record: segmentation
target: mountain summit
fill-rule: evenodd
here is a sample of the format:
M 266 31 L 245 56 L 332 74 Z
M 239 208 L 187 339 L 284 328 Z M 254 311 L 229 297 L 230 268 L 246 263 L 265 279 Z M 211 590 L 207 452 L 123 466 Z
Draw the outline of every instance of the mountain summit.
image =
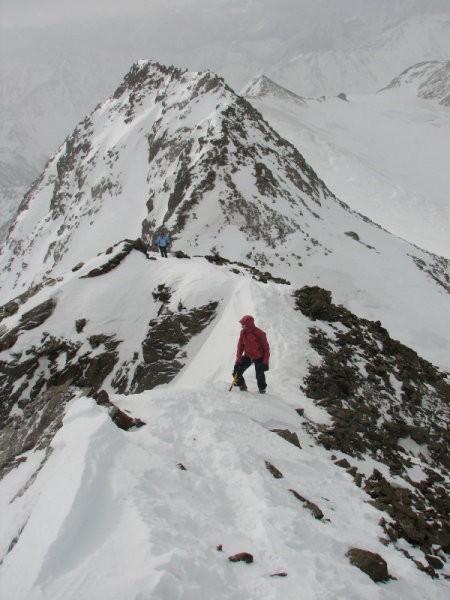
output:
M 111 98 L 102 104 L 74 130 L 49 163 L 45 171 L 25 197 L 1 257 L 1 302 L 5 302 L 50 278 L 58 277 L 125 239 L 141 239 L 149 247 L 159 227 L 168 228 L 174 240 L 173 249 L 201 255 L 217 253 L 232 261 L 242 261 L 295 283 L 322 282 L 336 294 L 338 301 L 353 304 L 360 293 L 369 300 L 364 303 L 367 318 L 377 318 L 377 310 L 366 310 L 374 301 L 390 307 L 387 326 L 395 333 L 407 307 L 421 315 L 423 303 L 411 297 L 413 289 L 425 289 L 429 306 L 442 305 L 439 284 L 447 286 L 447 263 L 396 238 L 349 209 L 330 192 L 296 148 L 278 135 L 250 103 L 233 92 L 220 78 L 211 73 L 191 72 L 140 60 L 132 68 Z M 436 336 L 436 347 L 428 357 L 439 365 L 442 360 L 441 307 L 427 315 L 426 328 Z M 379 272 L 387 285 L 384 298 L 379 298 Z M 404 341 L 414 345 L 415 331 Z M 405 288 L 403 281 L 409 281 L 413 288 Z
M 142 237 L 147 240 L 161 224 L 171 229 L 181 250 L 208 253 L 214 248 L 233 259 L 252 258 L 262 266 L 270 261 L 265 248 L 276 248 L 281 242 L 291 249 L 299 249 L 298 239 L 312 247 L 309 222 L 322 220 L 328 204 L 337 205 L 336 201 L 297 151 L 274 132 L 249 103 L 238 96 L 218 77 L 210 73 L 193 73 L 144 61 L 134 65 L 112 97 L 79 125 L 51 161 L 43 175 L 26 197 L 9 242 L 10 250 L 17 256 L 7 267 L 19 276 L 18 281 L 36 281 L 44 271 L 47 275 L 69 268 L 120 239 Z M 32 266 L 31 253 L 38 265 Z

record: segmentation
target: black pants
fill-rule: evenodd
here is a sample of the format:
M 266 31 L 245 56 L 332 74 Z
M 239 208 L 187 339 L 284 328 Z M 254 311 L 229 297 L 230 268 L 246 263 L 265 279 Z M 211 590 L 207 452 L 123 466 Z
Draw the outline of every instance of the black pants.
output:
M 167 247 L 165 246 L 159 246 L 159 251 L 160 249 L 161 256 L 167 258 Z
M 267 386 L 265 376 L 265 372 L 264 367 L 262 362 L 262 358 L 256 359 L 252 361 L 248 356 L 244 355 L 241 360 L 238 369 L 239 376 L 236 383 L 237 386 L 241 387 L 246 385 L 243 374 L 253 362 L 255 366 L 255 370 L 256 378 L 259 390 L 264 390 Z

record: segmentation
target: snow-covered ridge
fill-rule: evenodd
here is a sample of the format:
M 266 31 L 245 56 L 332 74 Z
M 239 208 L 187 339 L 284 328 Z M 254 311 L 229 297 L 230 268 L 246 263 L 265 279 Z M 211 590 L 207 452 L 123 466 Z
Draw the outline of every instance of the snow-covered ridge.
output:
M 449 478 L 446 460 L 448 376 L 441 371 L 450 349 L 447 330 L 449 263 L 384 231 L 336 199 L 296 148 L 276 133 L 255 108 L 211 72 L 196 73 L 143 60 L 134 66 L 113 94 L 71 133 L 24 201 L 4 252 L 0 314 L 0 511 L 0 573 L 6 596 L 19 600 L 51 598 L 121 600 L 125 597 L 180 600 L 202 596 L 238 600 L 296 600 L 300 588 L 313 600 L 349 590 L 350 598 L 446 598 Z M 229 391 L 240 318 L 250 312 L 269 337 L 271 353 L 267 395 L 257 395 L 253 372 L 246 372 L 250 392 Z M 162 223 L 174 239 L 168 259 L 159 256 L 151 243 Z M 253 564 L 236 564 L 228 559 L 242 552 Z
M 395 88 L 407 87 L 412 90 L 421 98 L 439 100 L 439 103 L 445 106 L 450 106 L 450 61 L 429 61 L 416 64 L 408 68 L 397 77 L 392 80 L 390 84 L 379 92 Z
M 436 280 L 446 285 L 448 264 L 381 230 L 336 199 L 298 151 L 271 128 L 251 104 L 233 92 L 220 78 L 208 72 L 196 73 L 145 61 L 134 65 L 114 95 L 79 124 L 50 162 L 24 201 L 1 257 L 2 275 L 1 302 L 6 302 L 47 278 L 57 278 L 124 239 L 142 239 L 151 246 L 156 231 L 163 223 L 175 239 L 172 247 L 189 255 L 218 253 L 228 259 L 248 263 L 294 282 L 315 282 L 319 279 L 343 302 L 362 309 L 365 317 L 387 319 L 386 326 L 405 342 L 415 348 L 418 332 L 409 326 L 411 312 L 422 315 L 422 303 L 418 296 L 412 304 L 409 285 L 426 290 L 429 305 L 435 307 L 427 317 L 426 326 L 437 335 L 423 355 L 441 365 L 443 341 L 440 317 L 444 304 Z M 389 292 L 380 299 L 378 273 L 389 283 Z M 381 310 L 369 308 L 381 304 Z M 336 99 L 342 106 L 350 104 Z M 423 318 L 412 318 L 418 324 Z
M 37 268 L 44 264 L 48 273 L 61 263 L 68 268 L 105 244 L 116 243 L 118 239 L 152 235 L 156 227 L 164 223 L 183 236 L 188 247 L 198 247 L 199 232 L 210 226 L 207 212 L 191 210 L 214 191 L 208 212 L 216 212 L 220 220 L 202 243 L 200 251 L 210 251 L 214 244 L 221 250 L 221 230 L 247 225 L 249 234 L 273 246 L 277 238 L 283 239 L 299 227 L 290 214 L 295 207 L 299 216 L 302 208 L 314 212 L 308 205 L 319 206 L 320 198 L 330 194 L 297 152 L 271 131 L 252 107 L 236 95 L 217 77 L 209 73 L 192 73 L 143 61 L 134 66 L 114 95 L 80 124 L 51 161 L 46 171 L 25 199 L 9 243 L 13 254 L 39 256 Z M 243 175 L 247 170 L 254 189 L 253 198 L 267 197 L 270 192 L 280 198 L 275 212 L 271 200 L 267 199 L 250 219 L 243 211 L 243 202 L 248 193 Z M 274 186 L 280 186 L 270 175 L 273 169 L 284 169 L 285 181 L 277 192 Z M 68 258 L 69 243 L 78 256 Z M 234 258 L 242 258 L 244 254 L 241 250 Z M 100 211 L 105 217 L 93 219 Z
M 2 318 L 3 329 L 22 328 L 10 349 L 2 350 L 0 368 L 8 402 L 2 404 L 1 464 L 0 499 L 2 510 L 0 557 L 3 589 L 16 600 L 44 597 L 96 597 L 112 600 L 134 593 L 183 600 L 191 590 L 211 590 L 215 598 L 250 598 L 257 584 L 259 598 L 298 598 L 298 586 L 307 582 L 311 600 L 347 584 L 356 598 L 369 592 L 376 598 L 407 596 L 415 600 L 431 594 L 439 600 L 446 598 L 446 582 L 438 574 L 447 571 L 440 515 L 446 507 L 442 491 L 448 478 L 442 466 L 445 407 L 440 397 L 447 386 L 445 376 L 390 337 L 379 323 L 367 323 L 330 302 L 331 295 L 317 287 L 295 292 L 289 284 L 251 279 L 251 269 L 213 257 L 164 259 L 126 241 L 38 290 Z M 251 311 L 268 334 L 272 350 L 267 396 L 257 396 L 252 372 L 246 374 L 250 392 L 228 391 L 241 313 Z M 117 428 L 108 405 L 112 402 L 134 426 L 128 432 Z M 360 572 L 347 555 L 352 549 L 373 561 Z M 230 564 L 228 557 L 244 551 L 254 556 L 252 566 Z M 327 398 L 316 398 L 320 385 L 328 388 Z M 417 393 L 426 390 L 426 401 L 417 405 Z M 349 364 L 336 372 L 336 358 Z M 139 381 L 141 393 L 126 393 Z M 380 575 L 373 563 L 386 561 Z M 330 574 L 330 582 L 310 573 Z

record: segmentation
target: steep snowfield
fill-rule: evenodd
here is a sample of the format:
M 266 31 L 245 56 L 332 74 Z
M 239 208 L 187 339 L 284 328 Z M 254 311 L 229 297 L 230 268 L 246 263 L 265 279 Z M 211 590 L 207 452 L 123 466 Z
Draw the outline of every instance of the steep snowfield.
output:
M 303 99 L 290 96 L 263 80 L 257 80 L 247 88 L 246 95 L 278 132 L 301 150 L 307 160 L 337 196 L 345 200 L 351 207 L 393 233 L 436 254 L 450 257 L 450 243 L 448 233 L 450 225 L 450 179 L 448 172 L 450 114 L 448 108 L 434 101 L 417 98 L 415 84 L 387 88 L 379 93 L 370 95 L 348 95 L 344 98 Z
M 52 455 L 39 467 L 43 452 L 27 452 L 24 461 L 0 482 L 1 532 L 1 593 L 10 600 L 42 600 L 50 598 L 117 600 L 129 599 L 180 600 L 207 598 L 254 600 L 298 599 L 299 588 L 305 600 L 335 599 L 358 600 L 447 598 L 449 583 L 431 579 L 391 545 L 381 544 L 380 512 L 367 503 L 368 496 L 353 484 L 352 477 L 333 463 L 332 453 L 318 446 L 306 431 L 307 422 L 328 422 L 328 414 L 303 395 L 299 388 L 308 362 L 317 360 L 307 343 L 309 320 L 293 310 L 292 288 L 271 283 L 264 284 L 198 260 L 161 259 L 152 262 L 131 254 L 115 272 L 100 277 L 85 297 L 84 306 L 75 305 L 68 311 L 71 297 L 81 298 L 79 287 L 88 284 L 72 275 L 57 284 L 54 292 L 67 312 L 56 311 L 44 328 L 66 333 L 79 312 L 100 323 L 125 332 L 130 326 L 128 314 L 148 316 L 148 295 L 161 278 L 178 291 L 169 304 L 174 309 L 180 299 L 198 305 L 209 299 L 222 299 L 216 320 L 187 347 L 187 365 L 172 383 L 137 395 L 111 395 L 111 399 L 124 410 L 146 422 L 146 426 L 128 433 L 116 428 L 103 408 L 81 394 L 70 403 L 63 426 L 52 441 Z M 253 371 L 248 371 L 249 394 L 228 390 L 239 326 L 238 319 L 250 311 L 267 334 L 272 347 L 267 396 L 257 395 Z M 353 546 L 381 554 L 394 580 L 379 585 L 349 563 L 346 553 Z M 375 467 L 390 477 L 385 466 L 370 459 L 352 461 L 360 472 L 370 474 Z M 290 490 L 315 503 L 324 512 L 324 519 L 315 519 Z M 288 429 L 298 434 L 301 450 L 273 433 L 272 429 Z M 249 551 L 254 557 L 254 564 L 228 562 L 229 555 Z M 117 284 L 114 302 L 104 302 L 100 313 L 99 293 L 108 294 L 108 281 Z M 267 460 L 284 475 L 276 480 L 266 468 Z M 117 305 L 123 306 L 124 321 L 117 320 Z M 404 542 L 404 549 L 415 555 L 415 550 Z M 142 327 L 136 320 L 134 332 Z M 304 409 L 303 418 L 295 410 Z

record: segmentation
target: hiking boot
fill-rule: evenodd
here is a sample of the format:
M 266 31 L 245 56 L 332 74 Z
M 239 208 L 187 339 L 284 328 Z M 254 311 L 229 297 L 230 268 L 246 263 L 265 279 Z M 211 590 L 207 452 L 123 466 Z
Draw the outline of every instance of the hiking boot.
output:
M 239 387 L 240 391 L 248 391 L 248 389 L 246 385 L 245 384 L 240 386 Z
M 264 389 L 259 389 L 259 393 L 261 394 L 265 394 L 266 392 L 266 390 Z

